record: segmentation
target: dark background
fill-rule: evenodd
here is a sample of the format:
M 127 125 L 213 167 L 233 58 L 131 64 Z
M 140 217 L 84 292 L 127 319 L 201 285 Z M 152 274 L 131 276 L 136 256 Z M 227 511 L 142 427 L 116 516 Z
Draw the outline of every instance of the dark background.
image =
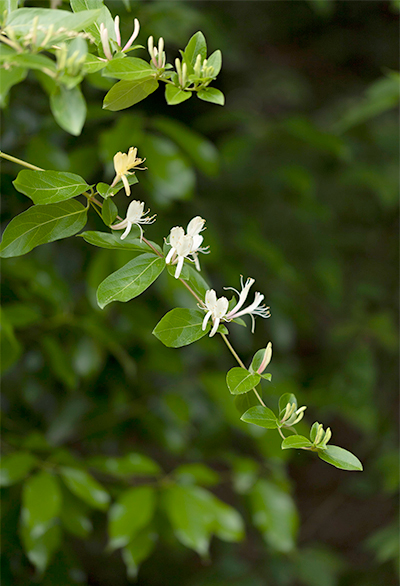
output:
M 140 570 L 138 584 L 237 586 L 285 585 L 328 586 L 398 584 L 394 563 L 398 549 L 394 498 L 398 489 L 397 456 L 397 312 L 398 122 L 391 71 L 398 69 L 398 11 L 394 2 L 359 1 L 131 2 L 131 14 L 118 2 L 106 2 L 113 14 L 121 14 L 123 37 L 129 36 L 134 16 L 142 25 L 139 43 L 150 34 L 164 36 L 170 63 L 196 30 L 204 32 L 211 52 L 220 47 L 224 66 L 215 85 L 227 95 L 224 109 L 193 98 L 177 107 L 167 107 L 161 90 L 127 111 L 113 113 L 100 110 L 108 81 L 94 75 L 82 85 L 88 104 L 88 120 L 80 137 L 72 137 L 59 128 L 48 112 L 47 98 L 33 75 L 14 89 L 3 119 L 3 150 L 45 168 L 78 172 L 89 182 L 112 181 L 112 155 L 133 145 L 146 157 L 149 171 L 140 175 L 134 196 L 145 200 L 159 220 L 145 232 L 159 243 L 173 225 L 184 225 L 196 214 L 208 219 L 205 240 L 212 254 L 201 258 L 203 271 L 221 296 L 223 286 L 239 286 L 239 275 L 253 276 L 271 308 L 271 320 L 258 320 L 255 334 L 231 325 L 231 338 L 245 362 L 271 339 L 274 345 L 273 380 L 265 396 L 272 409 L 283 392 L 292 392 L 308 407 L 305 418 L 309 426 L 317 419 L 333 429 L 333 443 L 353 451 L 364 463 L 364 473 L 342 472 L 301 451 L 282 452 L 276 432 L 255 433 L 239 422 L 223 378 L 234 362 L 218 339 L 206 340 L 182 350 L 165 349 L 150 333 L 157 322 L 173 305 L 192 306 L 191 299 L 165 277 L 143 296 L 127 304 L 114 304 L 102 312 L 96 306 L 94 292 L 101 279 L 130 259 L 107 250 L 96 250 L 76 237 L 39 248 L 24 257 L 2 261 L 4 314 L 12 316 L 17 303 L 37 312 L 14 329 L 19 343 L 3 380 L 3 439 L 6 453 L 22 445 L 34 448 L 47 440 L 51 450 L 63 449 L 84 461 L 95 455 L 120 455 L 135 450 L 155 458 L 167 473 L 180 463 L 202 461 L 226 478 L 212 490 L 223 500 L 238 508 L 246 520 L 247 536 L 241 544 L 212 543 L 210 565 L 172 539 L 160 543 Z M 105 514 L 93 513 L 94 531 L 85 542 L 68 535 L 44 577 L 37 576 L 23 554 L 18 535 L 20 486 L 3 489 L 3 584 L 84 584 L 100 586 L 127 584 L 120 554 L 105 555 Z M 301 518 L 297 550 L 284 554 L 265 544 L 252 524 L 247 495 L 235 494 L 229 470 L 230 458 L 241 456 L 259 462 L 262 475 L 291 490 Z M 199 164 L 186 150 L 168 145 L 157 121 L 160 116 L 177 119 L 216 145 Z M 4 163 L 2 185 L 4 222 L 26 209 L 26 199 L 12 188 L 17 166 Z M 172 177 L 165 168 L 165 148 L 176 161 Z M 94 216 L 88 229 L 103 229 Z M 120 210 L 127 204 L 120 194 Z

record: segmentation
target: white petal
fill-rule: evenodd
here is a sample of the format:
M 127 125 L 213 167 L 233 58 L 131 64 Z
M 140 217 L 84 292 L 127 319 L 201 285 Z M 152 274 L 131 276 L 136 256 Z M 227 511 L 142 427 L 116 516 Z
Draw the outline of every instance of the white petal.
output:
M 175 248 L 176 248 L 178 243 L 184 235 L 184 229 L 181 227 L 176 226 L 171 229 L 169 239 L 171 245 Z
M 213 310 L 217 302 L 216 292 L 212 289 L 207 291 L 205 297 L 205 303 L 207 307 L 209 310 Z
M 166 260 L 166 264 L 169 264 L 171 261 L 173 256 L 176 251 L 174 247 L 172 247 L 168 253 L 168 254 L 165 260 Z
M 202 329 L 204 332 L 207 326 L 208 321 L 212 314 L 212 312 L 210 311 L 208 311 L 203 320 L 202 325 Z
M 216 318 L 214 321 L 213 327 L 210 333 L 209 337 L 210 337 L 214 336 L 217 331 L 219 326 L 220 320 L 219 318 Z
M 122 235 L 121 236 L 121 240 L 125 239 L 128 235 L 130 232 L 132 227 L 132 223 L 128 221 L 127 220 L 127 225 L 126 229 Z
M 142 216 L 145 203 L 137 200 L 133 200 L 130 204 L 128 208 L 126 218 L 127 216 L 128 221 L 133 222 L 131 223 L 136 223 L 141 217 Z
M 178 260 L 177 267 L 175 273 L 175 278 L 178 279 L 180 275 L 181 271 L 183 267 L 184 261 L 184 257 L 180 256 L 179 255 Z
M 187 227 L 187 234 L 193 237 L 199 234 L 204 228 L 205 220 L 199 216 L 195 216 L 189 223 Z

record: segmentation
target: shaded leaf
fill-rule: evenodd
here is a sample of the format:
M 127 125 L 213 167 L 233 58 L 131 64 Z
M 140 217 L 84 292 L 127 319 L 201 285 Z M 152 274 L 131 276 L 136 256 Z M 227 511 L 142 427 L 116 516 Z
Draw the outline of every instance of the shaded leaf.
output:
M 109 513 L 108 531 L 109 535 L 109 548 L 114 549 L 126 546 L 137 533 L 146 527 L 152 519 L 154 513 L 156 502 L 156 496 L 155 489 L 150 486 L 141 486 L 126 490 L 110 508 Z
M 139 568 L 139 564 L 143 562 L 150 554 L 154 548 L 157 536 L 153 531 L 146 529 L 133 538 L 129 544 L 122 550 L 122 557 L 127 567 L 127 574 L 129 579 L 135 579 L 137 576 Z
M 68 90 L 65 86 L 61 85 L 55 87 L 50 96 L 50 106 L 54 117 L 58 124 L 66 131 L 75 136 L 79 136 L 85 122 L 87 109 L 85 100 L 79 87 L 74 87 Z
M 35 539 L 41 536 L 53 525 L 55 518 L 59 515 L 61 507 L 61 491 L 56 477 L 46 471 L 41 471 L 30 477 L 25 483 L 23 488 L 22 503 L 22 521 L 24 526 L 29 529 L 31 536 Z
M 63 480 L 72 493 L 92 507 L 105 511 L 108 507 L 110 498 L 109 495 L 101 485 L 88 473 L 82 469 L 69 467 L 60 467 L 60 473 Z
M 25 452 L 16 452 L 14 453 L 2 456 L 0 464 L 0 486 L 10 486 L 20 481 L 25 478 L 37 463 L 37 458 L 32 454 Z

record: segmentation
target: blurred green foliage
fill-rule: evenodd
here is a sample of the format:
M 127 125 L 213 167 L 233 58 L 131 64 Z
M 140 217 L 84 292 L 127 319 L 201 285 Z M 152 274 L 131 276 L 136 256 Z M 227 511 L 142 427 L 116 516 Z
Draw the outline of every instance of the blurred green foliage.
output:
M 396 414 L 398 154 L 398 75 L 396 2 L 126 2 L 108 2 L 112 14 L 120 14 L 123 35 L 129 36 L 134 16 L 142 23 L 141 41 L 151 34 L 162 35 L 171 54 L 197 30 L 203 31 L 211 47 L 222 47 L 223 66 L 219 81 L 228 101 L 224 108 L 193 100 L 170 109 L 158 94 L 122 113 L 101 110 L 102 99 L 112 83 L 94 72 L 82 85 L 89 113 L 80 137 L 68 135 L 54 121 L 35 74 L 13 88 L 3 118 L 2 149 L 41 167 L 81 174 L 88 183 L 113 179 L 112 155 L 136 145 L 148 168 L 131 189 L 137 199 L 144 199 L 159 219 L 145 233 L 159 243 L 173 225 L 185 225 L 194 214 L 207 218 L 206 240 L 212 251 L 201 266 L 215 289 L 237 284 L 239 274 L 254 276 L 272 311 L 271 319 L 258 325 L 254 336 L 245 328 L 232 329 L 231 336 L 247 365 L 256 349 L 274 341 L 269 404 L 274 409 L 281 393 L 293 393 L 309 408 L 298 432 L 303 433 L 316 418 L 333 428 L 335 443 L 348 447 L 363 460 L 365 472 L 355 475 L 337 470 L 303 452 L 281 450 L 277 433 L 242 423 L 225 383 L 225 372 L 235 365 L 219 341 L 206 338 L 180 351 L 164 347 L 150 332 L 161 317 L 175 305 L 193 307 L 187 292 L 164 273 L 149 292 L 131 302 L 98 309 L 95 292 L 101 280 L 131 260 L 130 250 L 96 249 L 77 237 L 39 247 L 26 256 L 2 261 L 3 466 L 2 470 L 3 584 L 122 585 L 137 576 L 138 584 L 237 586 L 340 586 L 395 585 L 398 580 L 394 564 L 398 550 L 394 498 L 398 489 Z M 3 219 L 5 223 L 28 207 L 26 200 L 11 184 L 19 170 L 14 164 L 2 162 Z M 123 212 L 127 202 L 123 193 L 115 202 Z M 89 230 L 101 229 L 101 221 L 92 217 Z

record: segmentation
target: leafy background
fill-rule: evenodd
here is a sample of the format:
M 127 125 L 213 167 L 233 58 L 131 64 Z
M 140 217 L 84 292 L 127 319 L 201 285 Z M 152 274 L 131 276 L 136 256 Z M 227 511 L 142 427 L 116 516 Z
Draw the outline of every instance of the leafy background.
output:
M 178 475 L 183 483 L 207 486 L 217 497 L 240 512 L 246 523 L 246 539 L 231 529 L 231 543 L 213 538 L 209 561 L 176 541 L 160 504 L 155 523 L 160 540 L 138 574 L 138 584 L 260 586 L 265 584 L 318 586 L 396 584 L 397 531 L 394 500 L 398 489 L 396 420 L 397 290 L 398 138 L 396 104 L 398 99 L 397 60 L 398 14 L 396 2 L 312 2 L 107 2 L 111 12 L 121 16 L 123 37 L 129 37 L 134 16 L 141 21 L 140 43 L 150 34 L 164 36 L 170 61 L 195 31 L 203 30 L 211 50 L 222 48 L 223 66 L 217 85 L 228 98 L 224 108 L 193 100 L 168 108 L 160 91 L 131 109 L 117 113 L 101 110 L 102 98 L 112 82 L 94 73 L 82 85 L 89 110 L 81 136 L 74 137 L 59 128 L 49 112 L 47 98 L 33 74 L 12 90 L 3 118 L 2 149 L 42 167 L 79 173 L 89 182 L 112 180 L 112 155 L 135 145 L 149 168 L 139 176 L 133 197 L 145 200 L 159 219 L 146 233 L 159 243 L 173 225 L 185 225 L 195 214 L 207 218 L 206 241 L 213 253 L 201 259 L 203 269 L 218 292 L 226 285 L 238 286 L 239 274 L 255 277 L 271 308 L 272 319 L 258 323 L 254 337 L 248 329 L 231 327 L 231 337 L 246 362 L 271 339 L 275 345 L 268 405 L 274 409 L 282 392 L 294 392 L 307 409 L 307 424 L 317 420 L 332 428 L 335 442 L 355 452 L 364 463 L 364 473 L 344 473 L 302 452 L 281 451 L 277 433 L 241 423 L 223 379 L 233 360 L 217 339 L 205 339 L 180 351 L 163 347 L 150 331 L 172 306 L 192 306 L 191 298 L 165 273 L 149 292 L 129 303 L 97 308 L 95 293 L 99 282 L 130 259 L 128 251 L 96 250 L 77 237 L 37 248 L 26 257 L 3 260 L 3 451 L 7 458 L 21 449 L 35 457 L 10 466 L 22 476 L 2 490 L 3 584 L 116 585 L 128 583 L 120 551 L 107 551 L 107 497 L 78 500 L 67 467 L 76 467 L 102 484 L 113 501 L 130 488 L 143 484 L 143 474 L 157 474 L 156 461 L 163 471 L 161 484 Z M 41 472 L 18 483 L 37 460 L 45 472 L 64 465 L 63 514 L 41 542 L 42 572 L 27 560 L 21 543 L 26 543 L 20 523 L 21 499 L 42 524 L 52 517 L 52 475 Z M 3 218 L 5 223 L 28 207 L 26 199 L 11 186 L 18 170 L 14 164 L 2 163 Z M 104 462 L 133 453 L 139 458 L 126 476 L 111 473 Z M 200 509 L 190 522 L 198 548 L 202 514 Z M 44 501 L 32 502 L 32 477 L 38 485 Z M 178 466 L 195 463 L 197 467 L 175 473 Z M 117 203 L 123 211 L 127 200 L 122 193 Z M 80 486 L 88 488 L 92 481 L 83 475 Z M 86 519 L 77 530 L 70 519 Z M 102 229 L 94 216 L 89 229 Z

